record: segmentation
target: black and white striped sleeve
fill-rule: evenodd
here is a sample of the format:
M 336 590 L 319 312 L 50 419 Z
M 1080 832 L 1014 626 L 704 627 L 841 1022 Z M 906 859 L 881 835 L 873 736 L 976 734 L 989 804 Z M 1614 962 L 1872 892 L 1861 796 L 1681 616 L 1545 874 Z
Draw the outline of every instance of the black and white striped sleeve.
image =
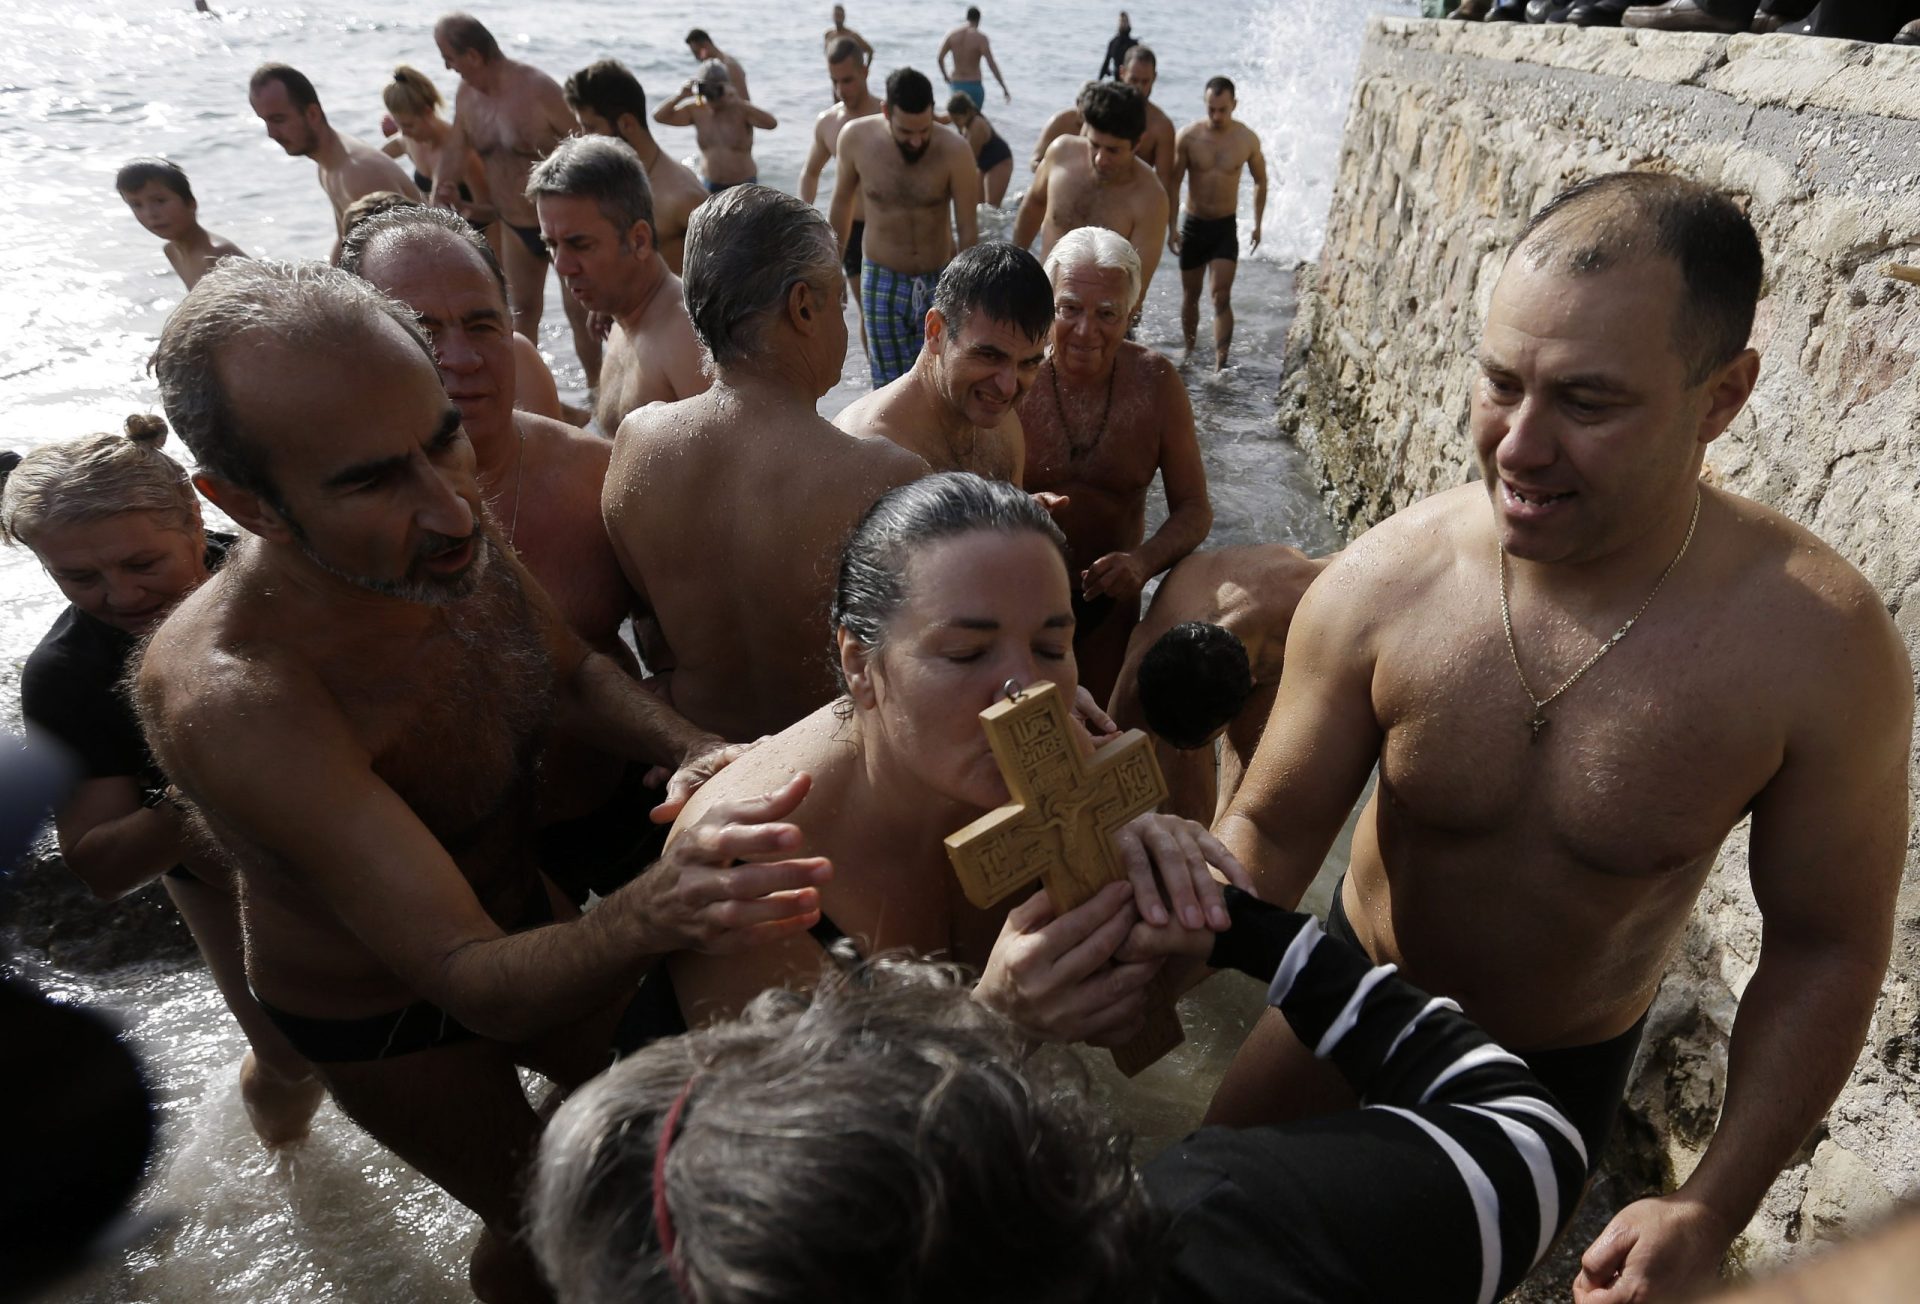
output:
M 1571 1215 L 1588 1171 L 1579 1134 L 1521 1060 L 1501 1048 L 1447 1000 L 1430 997 L 1324 932 L 1313 919 L 1230 891 L 1233 928 L 1218 938 L 1210 963 L 1270 978 L 1269 997 L 1305 1046 L 1341 1070 L 1364 1107 L 1271 1128 L 1206 1128 L 1165 1151 L 1144 1170 L 1155 1199 L 1173 1215 L 1175 1234 L 1165 1300 L 1497 1300 L 1524 1277 Z

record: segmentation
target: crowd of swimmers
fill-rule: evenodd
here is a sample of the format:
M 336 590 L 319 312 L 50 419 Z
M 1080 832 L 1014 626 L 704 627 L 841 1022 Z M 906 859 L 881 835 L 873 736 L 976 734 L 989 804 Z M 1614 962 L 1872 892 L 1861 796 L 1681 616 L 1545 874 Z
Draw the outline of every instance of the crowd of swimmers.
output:
M 87 777 L 56 813 L 67 865 L 104 899 L 162 879 L 249 1042 L 241 1093 L 263 1142 L 296 1143 L 323 1097 L 480 1217 L 470 1281 L 485 1301 L 1495 1299 L 1529 1271 L 1565 1226 L 1606 1143 L 1662 971 L 1728 831 L 1751 816 L 1749 867 L 1766 934 L 1733 1034 L 1720 1131 L 1680 1189 L 1624 1208 L 1582 1257 L 1581 1304 L 1668 1299 L 1699 1289 L 1848 1076 L 1885 972 L 1906 835 L 1912 672 L 1885 606 L 1857 570 L 1804 528 L 1700 478 L 1704 456 L 1754 390 L 1761 245 L 1732 199 L 1678 175 L 1610 173 L 1556 196 L 1515 240 L 1486 311 L 1468 425 L 1481 478 L 1400 511 L 1328 559 L 1275 544 L 1204 550 L 1213 512 L 1181 371 L 1129 337 L 1163 240 L 1218 275 L 1240 168 L 1265 175 L 1216 78 L 1204 126 L 1149 117 L 1154 60 L 1137 43 L 1054 124 L 1010 242 L 975 239 L 978 13 L 942 45 L 970 109 L 938 124 L 928 78 L 901 68 L 872 96 L 866 46 L 837 9 L 824 52 L 835 93 L 796 197 L 757 183 L 723 114 L 758 125 L 739 62 L 695 31 L 701 77 L 654 116 L 712 125 L 695 178 L 651 141 L 641 88 L 611 60 L 558 83 L 504 55 L 476 18 L 449 14 L 435 38 L 462 83 L 450 123 L 417 74 L 396 73 L 387 102 L 404 143 L 382 152 L 333 131 L 304 77 L 262 67 L 250 95 L 275 140 L 314 159 L 341 220 L 334 263 L 252 260 L 201 226 L 179 169 L 143 160 L 120 183 L 189 286 L 153 355 L 167 420 L 44 445 L 13 462 L 0 501 L 0 535 L 32 551 L 71 603 L 24 667 L 24 715 L 77 752 Z M 957 894 L 942 839 L 1008 799 L 978 713 L 1042 680 L 1070 695 L 1083 750 L 1146 729 L 1173 795 L 1117 834 L 1127 878 L 1068 911 L 1040 892 L 982 911 Z M 1203 1129 L 1137 1169 L 1058 1049 L 1125 1042 L 1156 983 L 1186 989 L 1222 967 L 1268 982 L 1270 1009 L 1222 1081 Z M 557 400 L 525 337 L 549 259 L 602 351 L 590 433 Z M 815 407 L 841 375 L 857 285 L 876 385 L 830 422 Z M 1325 928 L 1294 909 L 1375 773 Z M 1161 167 L 1194 183 L 1184 230 L 1169 234 Z M 811 203 L 827 156 L 838 165 L 829 215 Z M 549 1124 L 521 1070 L 566 1099 Z M 1148 532 L 1144 504 L 1157 477 L 1170 511 Z M 194 456 L 189 470 L 163 451 L 169 423 Z M 202 499 L 238 532 L 205 529 Z

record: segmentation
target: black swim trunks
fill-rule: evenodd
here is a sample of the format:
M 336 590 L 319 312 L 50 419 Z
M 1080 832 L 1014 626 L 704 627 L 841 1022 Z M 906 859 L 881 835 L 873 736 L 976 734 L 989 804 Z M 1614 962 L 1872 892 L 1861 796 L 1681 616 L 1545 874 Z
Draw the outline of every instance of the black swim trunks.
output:
M 537 224 L 530 227 L 506 223 L 509 229 L 535 257 L 544 262 L 550 261 L 550 255 L 541 236 L 540 230 Z
M 1179 266 L 1183 271 L 1199 268 L 1214 260 L 1237 261 L 1239 252 L 1237 236 L 1237 214 L 1214 219 L 1198 218 L 1189 213 L 1183 215 L 1180 231 L 1182 244 L 1179 255 Z
M 291 1013 L 260 999 L 256 991 L 254 1000 L 301 1055 L 316 1063 L 373 1062 L 470 1041 L 480 1036 L 437 1005 L 422 999 L 393 1011 L 356 1019 L 319 1018 Z M 541 884 L 512 932 L 520 932 L 554 922 L 551 902 Z
M 854 220 L 851 226 L 850 234 L 846 250 L 843 255 L 842 263 L 845 274 L 850 281 L 858 280 L 861 274 L 863 259 L 863 237 L 865 224 L 863 220 Z
M 1565 1116 L 1576 1126 L 1586 1147 L 1590 1163 L 1597 1163 L 1614 1127 L 1648 1017 L 1646 1013 L 1626 1032 L 1606 1041 L 1578 1047 L 1533 1051 L 1514 1050 L 1559 1101 Z M 1327 933 L 1364 952 L 1343 906 L 1344 876 L 1335 889 L 1326 924 Z
M 987 143 L 982 148 L 977 160 L 978 170 L 983 174 L 990 171 L 1000 163 L 1011 159 L 1012 153 L 1004 139 L 994 132 Z

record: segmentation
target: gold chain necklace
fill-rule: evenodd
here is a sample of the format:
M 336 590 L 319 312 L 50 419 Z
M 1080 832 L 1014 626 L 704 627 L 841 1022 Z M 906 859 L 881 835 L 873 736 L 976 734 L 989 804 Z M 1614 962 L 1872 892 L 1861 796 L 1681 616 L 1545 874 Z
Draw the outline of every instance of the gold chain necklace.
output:
M 1644 613 L 1687 551 L 1695 532 L 1702 494 L 1697 490 L 1688 529 L 1680 547 L 1636 612 L 1605 641 L 1557 688 L 1543 698 L 1534 697 L 1518 656 L 1508 601 L 1506 553 L 1496 539 L 1496 551 L 1498 560 L 1501 613 L 1510 656 L 1524 693 L 1532 704 L 1533 714 L 1528 723 L 1532 731 L 1529 742 L 1537 742 L 1541 732 L 1549 722 L 1544 715 L 1544 708 L 1572 687 L 1592 666 L 1625 637 Z
M 523 480 L 525 444 L 524 430 L 520 430 L 516 460 L 514 496 L 509 527 L 509 546 L 513 546 L 517 530 L 517 521 Z

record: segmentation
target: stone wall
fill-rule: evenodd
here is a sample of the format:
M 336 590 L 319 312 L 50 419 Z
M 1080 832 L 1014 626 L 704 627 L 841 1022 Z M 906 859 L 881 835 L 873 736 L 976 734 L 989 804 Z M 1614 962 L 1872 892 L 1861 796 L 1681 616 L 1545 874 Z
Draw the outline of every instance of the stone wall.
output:
M 1749 207 L 1768 257 L 1768 284 L 1756 327 L 1764 374 L 1748 409 L 1708 456 L 1717 481 L 1803 521 L 1859 566 L 1882 593 L 1917 661 L 1920 650 L 1920 287 L 1886 277 L 1888 263 L 1920 264 L 1920 50 L 1787 37 L 1734 37 L 1380 19 L 1362 54 L 1322 261 L 1303 273 L 1300 315 L 1289 338 L 1281 420 L 1317 457 L 1337 512 L 1354 531 L 1423 496 L 1472 476 L 1466 421 L 1474 344 L 1505 250 L 1529 213 L 1571 181 L 1625 167 L 1676 169 L 1732 190 Z M 1882 1212 L 1896 1194 L 1920 1191 L 1920 879 L 1911 840 L 1893 963 L 1865 1051 L 1825 1127 L 1779 1181 L 1735 1252 L 1756 1265 Z M 1745 829 L 1737 831 L 1709 883 L 1656 1011 L 1630 1098 L 1666 1182 L 1686 1175 L 1711 1131 L 1724 1088 L 1726 1032 L 1759 950 L 1759 920 L 1745 881 Z

